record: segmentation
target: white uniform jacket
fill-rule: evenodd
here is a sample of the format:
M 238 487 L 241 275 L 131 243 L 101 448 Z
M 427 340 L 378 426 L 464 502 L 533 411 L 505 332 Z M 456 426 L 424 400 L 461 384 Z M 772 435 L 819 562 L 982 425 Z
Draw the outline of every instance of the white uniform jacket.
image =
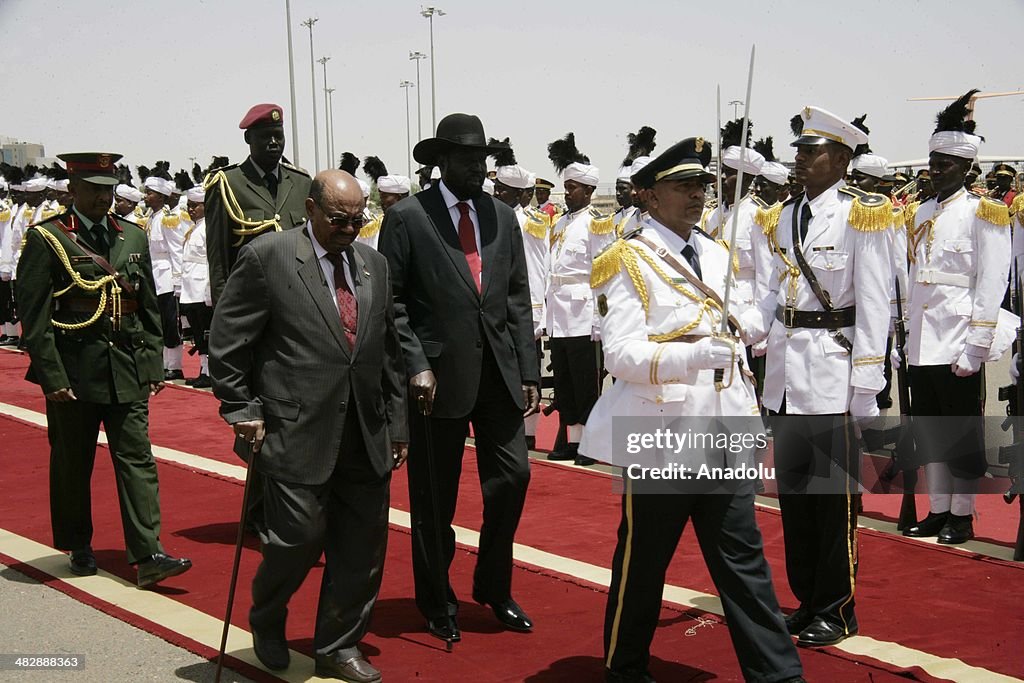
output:
M 776 308 L 789 305 L 800 311 L 824 311 L 808 282 L 798 270 L 792 248 L 792 223 L 808 200 L 801 194 L 785 203 L 772 237 L 776 245 L 768 293 L 743 321 L 748 343 L 759 341 L 767 333 L 767 360 L 762 403 L 774 412 L 781 409 L 784 395 L 788 414 L 840 414 L 848 411 L 853 387 L 878 392 L 884 387 L 883 369 L 889 325 L 892 270 L 891 240 L 892 208 L 889 200 L 873 194 L 867 203 L 855 197 L 868 193 L 848 188 L 842 180 L 810 202 L 812 214 L 802 252 L 823 290 L 829 293 L 834 309 L 856 306 L 856 324 L 838 330 L 853 345 L 852 357 L 827 328 L 787 328 L 776 317 Z
M 16 280 L 17 265 L 20 255 L 25 232 L 31 223 L 34 210 L 25 203 L 12 208 L 10 221 L 6 229 L 0 233 L 0 271 L 6 279 Z
M 534 333 L 534 339 L 540 339 L 544 331 L 546 315 L 545 299 L 548 283 L 550 253 L 548 239 L 550 218 L 546 213 L 517 206 L 515 212 L 522 231 L 530 292 Z
M 374 216 L 366 212 L 367 222 L 360 231 L 355 240 L 369 246 L 375 250 L 377 249 L 381 227 L 384 215 Z
M 1002 202 L 979 197 L 962 189 L 940 204 L 934 199 L 924 202 L 908 220 L 908 238 L 913 256 L 910 272 L 906 353 L 910 366 L 951 365 L 969 345 L 977 348 L 975 355 L 985 357 L 993 343 L 1000 308 L 1007 285 L 1012 257 L 1008 211 Z
M 550 276 L 545 297 L 546 305 L 546 327 L 548 335 L 553 338 L 577 337 L 582 336 L 593 337 L 600 323 L 596 319 L 590 280 L 592 259 L 615 239 L 614 226 L 611 216 L 604 216 L 590 206 L 561 216 L 549 233 L 550 259 Z
M 185 231 L 190 223 L 184 219 L 183 213 L 176 207 L 164 207 L 151 215 L 147 224 L 150 254 L 156 291 L 158 295 L 180 292 L 182 255 Z
M 206 233 L 205 218 L 201 218 L 195 223 L 190 223 L 185 234 L 182 256 L 182 278 L 180 304 L 188 304 L 203 303 L 212 307 L 212 298 L 206 244 Z
M 633 231 L 617 241 L 595 262 L 594 283 L 602 318 L 602 336 L 605 365 L 617 381 L 599 397 L 585 427 L 579 451 L 602 461 L 627 466 L 626 454 L 613 452 L 613 417 L 741 416 L 755 419 L 760 429 L 759 411 L 753 387 L 737 367 L 730 387 L 717 393 L 714 386 L 714 371 L 695 367 L 695 345 L 690 337 L 688 341 L 668 341 L 686 335 L 709 336 L 718 331 L 722 314 L 716 306 L 705 306 L 705 296 L 688 282 L 656 252 L 637 240 Z M 721 297 L 731 272 L 727 249 L 694 230 L 689 242 L 697 250 L 704 282 Z M 679 264 L 692 272 L 681 252 L 687 242 L 651 217 L 645 218 L 640 234 L 672 255 Z M 745 358 L 742 345 L 737 343 L 737 359 Z M 742 309 L 730 308 L 730 315 L 741 313 Z
M 736 277 L 739 301 L 746 307 L 753 306 L 757 264 L 759 260 L 755 255 L 754 233 L 759 230 L 755 222 L 755 217 L 759 209 L 764 209 L 768 206 L 760 199 L 748 194 L 741 199 L 736 212 L 731 205 L 725 209 L 720 205 L 706 216 L 705 230 L 712 239 L 721 240 L 727 245 L 731 235 L 733 214 L 738 213 L 738 219 L 736 235 L 736 258 L 739 270 Z M 766 265 L 769 259 L 761 259 Z M 767 244 L 763 242 L 761 248 Z

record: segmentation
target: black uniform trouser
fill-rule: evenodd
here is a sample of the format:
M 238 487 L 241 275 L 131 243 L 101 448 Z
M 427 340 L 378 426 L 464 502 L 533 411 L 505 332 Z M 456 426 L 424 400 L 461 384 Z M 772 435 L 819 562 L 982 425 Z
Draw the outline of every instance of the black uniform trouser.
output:
M 187 317 L 193 337 L 193 343 L 198 353 L 203 354 L 208 354 L 208 333 L 212 319 L 213 311 L 212 307 L 208 306 L 204 303 L 181 304 L 182 313 Z
M 566 425 L 585 424 L 594 405 L 599 397 L 601 382 L 599 357 L 601 353 L 600 343 L 591 340 L 589 336 L 551 338 L 550 347 L 554 386 L 555 399 L 562 423 Z
M 173 293 L 169 292 L 157 296 L 163 334 L 163 340 L 165 348 L 176 348 L 182 344 L 181 328 L 180 323 L 178 297 Z
M 408 476 L 411 509 L 413 566 L 417 607 L 429 620 L 457 613 L 457 597 L 448 579 L 449 569 L 455 553 L 455 533 L 451 526 L 455 511 L 465 443 L 471 421 L 474 431 L 477 463 L 483 498 L 483 512 L 478 555 L 473 581 L 473 597 L 482 602 L 498 603 L 511 597 L 512 563 L 512 545 L 523 507 L 530 475 L 522 412 L 514 403 L 491 351 L 485 345 L 481 375 L 476 401 L 469 415 L 459 418 L 425 418 L 416 411 L 411 415 Z M 432 494 L 428 459 L 432 456 L 437 499 Z M 427 447 L 427 419 L 432 437 L 432 454 Z M 439 527 L 434 524 L 435 504 Z
M 91 545 L 93 530 L 91 510 L 91 481 L 100 424 L 104 426 L 113 463 L 128 561 L 135 564 L 162 550 L 159 540 L 161 521 L 157 470 L 148 435 L 148 400 L 117 404 L 101 404 L 84 401 L 56 402 L 47 400 L 46 406 L 50 455 L 50 512 L 55 547 L 62 550 L 79 550 Z
M 314 636 L 314 648 L 317 653 L 328 655 L 340 652 L 344 658 L 359 655 L 355 647 L 365 634 L 380 588 L 387 543 L 390 474 L 380 478 L 371 465 L 362 436 L 355 401 L 350 401 L 335 469 L 327 482 L 319 485 L 299 485 L 264 476 L 263 483 L 266 529 L 261 532 L 262 561 L 255 574 L 252 587 L 253 603 L 249 616 L 252 628 L 284 639 L 288 603 L 321 555 L 325 555 L 325 567 L 321 584 Z
M 853 433 L 853 421 L 843 415 L 785 415 L 785 399 L 782 408 L 773 421 L 775 471 L 780 492 L 779 499 L 784 535 L 787 576 L 792 591 L 802 607 L 851 633 L 858 628 L 854 611 L 855 578 L 857 567 L 857 480 L 859 452 Z
M 15 311 L 15 298 L 14 289 L 15 283 L 11 280 L 0 280 L 0 324 L 17 322 Z
M 946 462 L 954 476 L 969 479 L 982 477 L 988 467 L 984 449 L 984 430 L 982 414 L 983 371 L 964 377 L 957 377 L 948 365 L 933 366 L 909 366 L 908 375 L 912 394 L 911 415 L 925 419 L 914 422 L 915 452 L 920 463 Z
M 720 596 L 731 638 L 746 681 L 776 681 L 801 675 L 802 667 L 778 604 L 771 581 L 771 572 L 764 555 L 762 538 L 754 516 L 754 492 L 751 484 L 734 494 L 634 494 L 629 479 L 622 500 L 622 512 L 604 624 L 605 668 L 622 674 L 638 676 L 647 670 L 650 646 L 659 619 L 666 572 L 687 523 L 691 519 L 703 557 Z
M 885 384 L 882 390 L 877 394 L 876 398 L 879 402 L 888 403 L 892 402 L 891 392 L 892 386 L 892 372 L 893 370 L 890 356 L 894 339 L 892 335 L 888 335 L 883 366 L 883 376 Z

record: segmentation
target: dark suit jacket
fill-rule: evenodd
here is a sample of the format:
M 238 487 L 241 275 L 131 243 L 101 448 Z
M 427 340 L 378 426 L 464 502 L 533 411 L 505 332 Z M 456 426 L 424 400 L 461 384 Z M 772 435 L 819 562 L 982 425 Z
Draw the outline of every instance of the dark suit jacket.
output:
M 81 323 L 90 319 L 100 303 L 100 291 L 71 286 L 64 295 L 55 298 L 54 293 L 70 287 L 72 279 L 61 259 L 41 233 L 45 232 L 57 239 L 68 258 L 68 264 L 86 280 L 95 281 L 108 274 L 91 260 L 65 230 L 93 250 L 97 248 L 88 232 L 78 229 L 78 223 L 69 212 L 54 217 L 27 231 L 18 269 L 16 289 L 18 308 L 23 324 L 23 338 L 31 359 L 27 380 L 41 385 L 44 394 L 69 386 L 80 400 L 104 404 L 149 400 L 150 384 L 163 380 L 161 350 L 163 346 L 160 319 L 145 231 L 133 223 L 109 216 L 115 235 L 107 259 L 111 266 L 131 283 L 133 292 L 122 291 L 122 301 L 133 301 L 138 310 L 121 316 L 118 330 L 113 329 L 111 317 L 105 314 L 84 329 L 58 329 L 50 322 Z M 71 305 L 60 306 L 60 300 L 69 303 L 73 298 L 90 311 L 73 310 Z
M 252 162 L 247 158 L 242 164 L 229 166 L 221 169 L 229 187 L 228 196 L 235 198 L 245 220 L 262 222 L 277 217 L 282 230 L 303 227 L 307 220 L 304 203 L 310 189 L 311 179 L 302 170 L 284 163 L 280 167 L 280 180 L 275 201 Z M 205 200 L 207 237 L 207 257 L 209 262 L 212 297 L 215 304 L 218 300 L 241 247 L 262 235 L 244 236 L 240 237 L 232 232 L 241 226 L 231 219 L 222 197 L 222 188 L 218 183 L 208 187 Z
M 307 230 L 292 230 L 268 235 L 243 248 L 214 313 L 210 336 L 210 370 L 223 418 L 230 423 L 263 418 L 267 433 L 257 461 L 259 469 L 277 480 L 313 486 L 327 481 L 335 468 L 350 400 L 356 400 L 362 435 L 375 471 L 382 477 L 392 469 L 391 441 L 407 442 L 405 377 L 394 318 L 387 260 L 370 248 L 358 243 L 352 245 L 358 314 L 355 348 L 350 352 L 330 288 L 321 270 Z
M 442 418 L 465 417 L 475 404 L 481 372 L 484 337 L 493 352 L 507 389 L 518 407 L 524 408 L 522 384 L 539 382 L 526 263 L 520 226 L 512 210 L 485 193 L 475 201 L 480 227 L 482 270 L 482 294 L 477 290 L 438 184 L 394 205 L 385 215 L 378 247 L 390 262 L 396 321 L 409 377 L 431 368 L 438 379 L 433 415 Z M 480 387 L 481 391 L 501 388 Z

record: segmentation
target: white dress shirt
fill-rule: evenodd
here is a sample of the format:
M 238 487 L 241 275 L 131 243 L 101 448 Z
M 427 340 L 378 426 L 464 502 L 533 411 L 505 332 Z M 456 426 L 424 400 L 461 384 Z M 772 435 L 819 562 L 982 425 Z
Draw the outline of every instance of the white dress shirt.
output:
M 456 236 L 458 238 L 458 227 L 461 214 L 457 204 L 463 201 L 470 207 L 469 215 L 474 227 L 474 234 L 476 242 L 478 255 L 480 255 L 481 265 L 483 265 L 480 233 L 479 220 L 476 207 L 473 200 L 460 200 L 448 189 L 442 180 L 438 181 L 439 188 L 455 228 Z
M 307 220 L 306 231 L 312 242 L 313 248 L 322 272 L 325 276 L 326 280 L 330 285 L 330 293 L 340 316 L 340 307 L 337 297 L 337 288 L 334 267 L 330 260 L 326 257 L 328 252 L 320 245 L 312 231 L 311 224 Z M 355 286 L 352 276 L 352 269 L 349 259 L 348 251 L 346 249 L 341 255 L 343 260 L 346 265 L 344 276 L 350 291 L 355 293 Z

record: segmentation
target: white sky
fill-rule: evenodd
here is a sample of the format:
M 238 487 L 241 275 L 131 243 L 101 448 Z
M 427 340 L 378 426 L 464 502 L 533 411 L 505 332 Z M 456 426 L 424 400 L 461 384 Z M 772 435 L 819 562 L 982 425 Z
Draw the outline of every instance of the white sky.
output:
M 446 15 L 434 18 L 438 118 L 456 110 L 479 114 L 490 137 L 510 137 L 522 166 L 554 180 L 545 144 L 572 130 L 579 146 L 602 170 L 602 184 L 612 183 L 625 150 L 625 134 L 647 124 L 657 129 L 660 151 L 681 138 L 698 135 L 715 140 L 715 87 L 722 84 L 723 119 L 732 117 L 728 101 L 743 98 L 751 43 L 758 45 L 751 110 L 755 137 L 774 135 L 778 157 L 791 161 L 789 118 L 807 104 L 819 105 L 849 119 L 867 112 L 873 150 L 891 160 L 924 157 L 935 114 L 945 103 L 905 101 L 909 96 L 958 95 L 975 86 L 985 91 L 1015 90 L 1024 85 L 1017 61 L 1024 6 L 1022 0 L 994 0 L 973 5 L 962 0 L 862 0 L 858 2 L 633 0 L 626 2 L 437 0 Z M 240 163 L 248 152 L 236 123 L 253 103 L 278 102 L 290 113 L 285 0 L 135 0 L 0 0 L 0 82 L 7 97 L 0 120 L 0 134 L 44 144 L 48 155 L 69 151 L 102 150 L 122 152 L 132 167 L 168 158 L 176 169 L 221 153 Z M 334 94 L 335 151 L 380 156 L 394 173 L 406 173 L 405 99 L 400 80 L 417 80 L 409 50 L 429 51 L 428 21 L 419 15 L 420 3 L 405 1 L 292 0 L 300 163 L 310 170 L 314 165 L 308 30 L 298 23 L 314 15 L 314 57 L 331 56 L 326 73 Z M 987 138 L 982 155 L 1020 155 L 1024 95 L 980 101 L 977 107 L 978 132 Z M 429 59 L 421 62 L 423 131 L 430 136 Z M 322 65 L 316 64 L 321 166 L 325 166 Z M 413 144 L 416 140 L 416 88 L 410 90 Z M 292 139 L 285 153 L 295 159 Z

